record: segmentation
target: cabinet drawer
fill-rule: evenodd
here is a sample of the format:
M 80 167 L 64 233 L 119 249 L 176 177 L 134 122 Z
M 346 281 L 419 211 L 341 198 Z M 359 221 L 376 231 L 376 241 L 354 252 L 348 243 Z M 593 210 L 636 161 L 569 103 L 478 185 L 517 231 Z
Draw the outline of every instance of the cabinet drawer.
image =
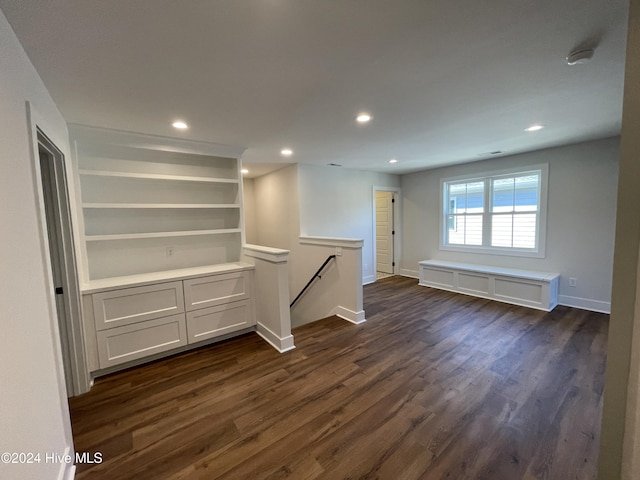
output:
M 173 349 L 187 344 L 185 317 L 184 313 L 167 317 L 114 328 L 97 332 L 97 338 L 100 368 L 104 368 L 145 357 L 151 355 Z
M 93 294 L 93 305 L 96 329 L 98 331 L 176 314 L 184 312 L 184 299 L 182 281 L 173 282 L 115 290 L 101 293 Z
M 253 324 L 253 320 L 250 301 L 246 300 L 228 304 L 187 312 L 187 326 L 188 342 L 193 343 L 249 327 Z
M 186 309 L 188 311 L 214 306 L 246 299 L 250 298 L 250 291 L 249 272 L 236 272 L 234 273 L 224 274 L 192 279 L 184 281 L 184 290 Z

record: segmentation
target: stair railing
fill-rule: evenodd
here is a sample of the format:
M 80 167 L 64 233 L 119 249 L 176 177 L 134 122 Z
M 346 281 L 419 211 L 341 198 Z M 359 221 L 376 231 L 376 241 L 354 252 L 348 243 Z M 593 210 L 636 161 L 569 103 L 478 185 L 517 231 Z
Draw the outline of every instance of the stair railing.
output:
M 317 278 L 321 279 L 321 273 L 331 260 L 335 260 L 336 256 L 335 254 L 329 256 L 320 267 L 302 290 L 290 304 L 290 308 L 294 307 L 293 306 L 311 285 L 314 281 Z

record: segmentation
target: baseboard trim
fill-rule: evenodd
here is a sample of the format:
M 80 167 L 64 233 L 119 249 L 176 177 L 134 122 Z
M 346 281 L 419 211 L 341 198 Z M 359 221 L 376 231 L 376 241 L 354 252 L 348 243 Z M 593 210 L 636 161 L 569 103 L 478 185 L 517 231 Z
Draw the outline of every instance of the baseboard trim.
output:
M 365 285 L 373 283 L 377 280 L 376 275 L 369 275 L 365 277 L 363 277 L 363 285 Z
M 607 302 L 564 295 L 559 295 L 558 302 L 561 305 L 600 313 L 611 314 L 611 303 Z
M 60 469 L 58 476 L 58 480 L 73 480 L 75 477 L 76 468 L 75 461 L 75 457 L 71 463 L 61 462 Z M 73 455 L 73 451 L 71 447 L 67 446 L 63 455 L 64 458 L 68 455 Z
M 405 269 L 400 269 L 399 274 L 406 277 L 414 278 L 418 279 L 419 277 L 419 272 L 417 271 Z
M 75 477 L 76 467 L 75 465 L 69 465 L 63 467 L 62 477 L 60 477 L 64 480 L 74 480 Z
M 259 322 L 256 329 L 256 333 L 264 339 L 268 343 L 280 353 L 284 353 L 291 350 L 295 349 L 294 340 L 293 334 L 286 337 L 282 338 L 277 335 L 268 328 Z
M 343 319 L 355 324 L 360 324 L 366 321 L 365 315 L 365 311 L 363 310 L 356 312 L 340 306 L 337 306 L 334 311 L 334 314 Z

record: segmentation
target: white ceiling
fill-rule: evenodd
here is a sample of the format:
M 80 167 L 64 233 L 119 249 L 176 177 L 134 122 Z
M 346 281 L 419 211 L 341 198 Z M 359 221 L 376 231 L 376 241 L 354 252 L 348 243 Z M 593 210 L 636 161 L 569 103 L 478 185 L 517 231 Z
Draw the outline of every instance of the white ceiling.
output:
M 487 158 L 486 152 L 499 150 L 511 154 L 619 134 L 620 128 L 628 0 L 213 0 L 205 1 L 147 0 L 0 0 L 0 6 L 68 122 L 247 147 L 242 161 L 257 173 L 276 167 L 278 162 L 327 163 L 394 174 Z M 572 48 L 598 45 L 591 63 L 569 67 L 564 60 Z M 359 111 L 369 111 L 375 118 L 365 127 L 353 121 Z M 176 117 L 186 120 L 192 128 L 178 133 L 170 124 Z M 523 128 L 538 122 L 547 126 L 537 133 L 526 133 Z M 295 150 L 292 159 L 283 159 L 279 152 L 285 145 Z M 387 163 L 392 156 L 400 161 L 394 165 Z

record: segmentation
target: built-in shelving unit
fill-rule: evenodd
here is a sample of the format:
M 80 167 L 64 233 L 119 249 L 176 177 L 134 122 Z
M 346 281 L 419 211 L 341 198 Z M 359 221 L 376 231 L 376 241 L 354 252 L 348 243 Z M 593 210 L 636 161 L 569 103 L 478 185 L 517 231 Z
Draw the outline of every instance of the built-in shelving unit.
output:
M 239 262 L 243 237 L 240 167 L 237 158 L 241 152 L 228 147 L 85 127 L 71 127 L 76 155 L 77 178 L 80 185 L 82 214 L 85 285 L 98 280 Z
M 256 324 L 253 291 L 255 266 L 240 261 L 244 237 L 242 187 L 239 158 L 242 149 L 231 147 L 73 125 L 70 130 L 75 152 L 74 165 L 80 198 L 77 198 L 81 250 L 84 338 L 88 369 L 95 376 L 253 330 Z

